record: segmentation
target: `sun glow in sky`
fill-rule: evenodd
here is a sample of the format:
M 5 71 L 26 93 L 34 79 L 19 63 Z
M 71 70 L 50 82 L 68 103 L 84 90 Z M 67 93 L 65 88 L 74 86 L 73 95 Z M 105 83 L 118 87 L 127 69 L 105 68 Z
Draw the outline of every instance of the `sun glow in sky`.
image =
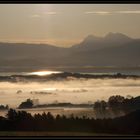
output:
M 29 43 L 27 42 L 36 43 L 45 43 L 54 45 L 62 47 L 69 47 L 80 42 L 84 38 L 88 35 L 91 34 L 98 36 L 103 36 L 110 32 L 118 32 L 123 33 L 131 37 L 136 38 L 140 38 L 140 31 L 139 33 L 140 27 L 140 4 L 0 4 L 0 41 L 9 42 L 20 42 Z
M 58 71 L 39 71 L 37 72 L 32 72 L 28 74 L 30 75 L 34 75 L 43 76 L 52 74 L 57 73 L 62 73 Z

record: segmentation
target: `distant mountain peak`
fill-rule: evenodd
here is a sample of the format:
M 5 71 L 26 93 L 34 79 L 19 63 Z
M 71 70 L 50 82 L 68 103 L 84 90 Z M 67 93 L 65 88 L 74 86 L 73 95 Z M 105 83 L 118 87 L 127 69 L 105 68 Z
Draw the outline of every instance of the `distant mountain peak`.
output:
M 89 42 L 93 42 L 98 41 L 96 42 L 105 41 L 112 41 L 110 42 L 114 41 L 112 42 L 116 41 L 120 41 L 125 42 L 133 40 L 132 39 L 132 38 L 122 33 L 114 32 L 116 33 L 111 32 L 107 33 L 104 37 L 99 37 L 91 34 L 86 37 L 85 38 L 83 41 L 85 43 Z
M 133 39 L 124 34 L 116 32 L 116 33 L 109 32 L 104 38 L 107 39 L 112 40 L 116 39 L 114 40 L 118 39 L 117 40 L 119 39 L 120 40 L 128 40 Z
M 89 35 L 86 37 L 85 36 L 84 42 L 86 42 L 97 41 L 101 39 L 102 38 L 91 34 Z
M 73 46 L 75 48 L 80 48 L 88 50 L 93 50 L 93 49 L 95 50 L 100 49 L 105 47 L 109 47 L 117 45 L 117 46 L 122 45 L 133 41 L 136 40 L 124 34 L 116 32 L 116 33 L 109 32 L 108 34 L 107 34 L 103 37 L 101 37 L 95 36 L 91 34 L 89 35 L 85 38 L 84 39 L 83 41 L 78 44 Z

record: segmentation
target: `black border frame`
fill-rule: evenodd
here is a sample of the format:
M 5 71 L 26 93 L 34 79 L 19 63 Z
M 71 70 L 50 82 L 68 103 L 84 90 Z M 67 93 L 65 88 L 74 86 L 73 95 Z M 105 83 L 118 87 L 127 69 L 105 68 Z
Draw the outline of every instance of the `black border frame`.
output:
M 140 4 L 140 1 L 138 0 L 0 0 L 0 4 Z M 128 136 L 130 135 L 123 135 L 121 136 L 0 136 L 0 139 L 74 139 L 72 138 L 77 139 L 140 139 L 140 135 L 134 135 Z
M 0 0 L 0 4 L 140 4 L 140 1 L 138 0 Z

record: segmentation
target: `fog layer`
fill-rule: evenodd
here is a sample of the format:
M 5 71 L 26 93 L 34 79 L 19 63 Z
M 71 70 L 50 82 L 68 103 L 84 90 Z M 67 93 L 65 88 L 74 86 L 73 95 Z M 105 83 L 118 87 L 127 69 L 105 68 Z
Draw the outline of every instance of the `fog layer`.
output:
M 82 103 L 86 103 L 90 102 L 91 103 L 98 100 L 107 100 L 109 96 L 116 95 L 121 95 L 125 96 L 130 95 L 135 97 L 140 95 L 140 80 L 128 79 L 72 79 L 74 80 L 56 81 L 50 81 L 42 83 L 37 82 L 25 83 L 17 82 L 19 83 L 1 82 L 0 83 L 0 103 L 3 104 L 7 104 L 12 107 L 17 107 L 20 103 L 28 98 L 35 99 L 39 99 L 40 104 L 44 104 L 57 102 L 61 102 Z

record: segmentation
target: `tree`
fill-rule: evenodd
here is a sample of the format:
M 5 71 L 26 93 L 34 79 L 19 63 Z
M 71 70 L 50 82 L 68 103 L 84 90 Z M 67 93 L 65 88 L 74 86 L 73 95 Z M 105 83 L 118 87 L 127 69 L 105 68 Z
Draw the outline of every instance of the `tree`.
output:
M 17 116 L 17 112 L 13 109 L 9 109 L 9 110 L 7 114 L 8 115 L 6 115 L 9 120 L 16 120 Z
M 27 99 L 26 101 L 21 103 L 18 108 L 32 108 L 33 106 L 33 101 L 31 99 Z
M 123 96 L 117 95 L 115 96 L 111 96 L 108 101 L 108 105 L 109 107 L 113 112 L 115 116 L 117 115 L 121 115 L 124 111 L 123 110 L 123 106 L 125 99 Z

